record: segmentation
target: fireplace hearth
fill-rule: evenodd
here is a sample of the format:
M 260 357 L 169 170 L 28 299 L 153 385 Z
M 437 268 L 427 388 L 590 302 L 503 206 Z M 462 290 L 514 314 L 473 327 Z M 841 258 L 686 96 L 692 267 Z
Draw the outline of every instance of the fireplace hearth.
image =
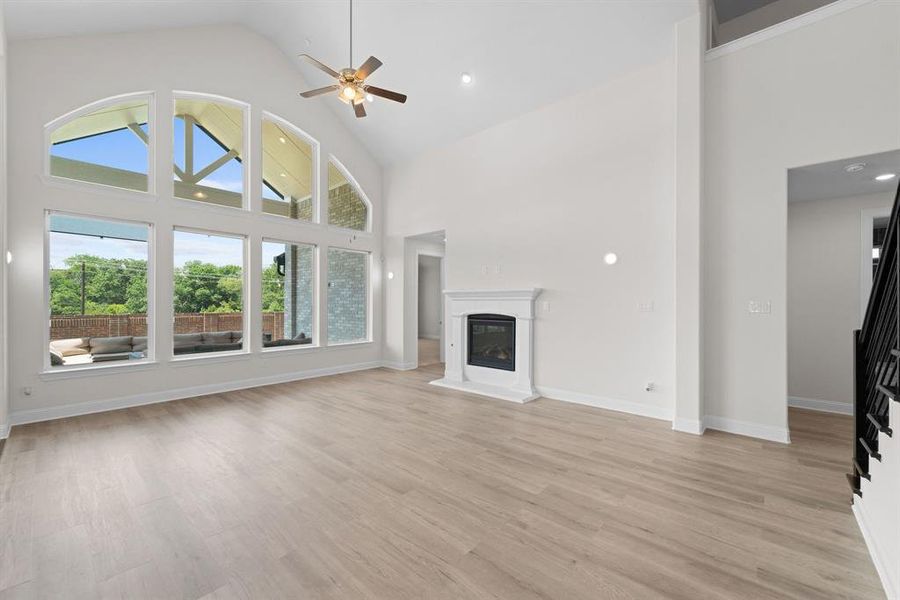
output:
M 468 343 L 467 364 L 477 366 L 511 371 L 515 371 L 516 321 L 514 317 L 496 314 L 474 314 L 467 317 Z

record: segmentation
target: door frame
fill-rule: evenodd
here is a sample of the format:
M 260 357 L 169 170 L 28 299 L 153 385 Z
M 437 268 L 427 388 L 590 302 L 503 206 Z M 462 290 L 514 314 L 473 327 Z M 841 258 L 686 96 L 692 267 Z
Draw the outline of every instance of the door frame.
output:
M 443 293 L 446 288 L 445 281 L 445 255 L 430 250 L 416 249 L 414 277 L 415 301 L 414 306 L 416 334 L 416 368 L 418 368 L 419 311 L 419 257 L 426 256 L 439 259 L 439 290 L 440 294 L 439 309 L 440 326 L 439 329 L 439 358 L 441 362 L 445 362 L 445 331 L 444 302 Z

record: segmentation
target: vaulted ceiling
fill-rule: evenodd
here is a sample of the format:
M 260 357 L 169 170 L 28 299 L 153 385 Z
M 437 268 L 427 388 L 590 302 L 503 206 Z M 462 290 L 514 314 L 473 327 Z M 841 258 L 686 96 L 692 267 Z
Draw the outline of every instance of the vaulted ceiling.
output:
M 519 2 L 504 0 L 474 0 L 415 2 L 404 0 L 358 0 L 354 4 L 354 67 L 373 54 L 385 63 L 370 79 L 371 84 L 407 93 L 410 99 L 404 106 L 377 98 L 368 108 L 369 117 L 357 120 L 347 106 L 328 96 L 296 102 L 327 102 L 382 164 L 397 163 L 611 79 L 633 69 L 663 59 L 674 43 L 674 24 L 696 12 L 696 0 L 622 0 Z M 8 0 L 4 3 L 9 40 L 231 23 L 245 24 L 275 43 L 296 64 L 311 88 L 330 84 L 327 76 L 295 58 L 305 51 L 337 69 L 348 66 L 348 3 L 341 1 L 102 0 L 90 2 L 74 0 Z M 475 83 L 464 87 L 459 81 L 463 71 L 472 74 Z

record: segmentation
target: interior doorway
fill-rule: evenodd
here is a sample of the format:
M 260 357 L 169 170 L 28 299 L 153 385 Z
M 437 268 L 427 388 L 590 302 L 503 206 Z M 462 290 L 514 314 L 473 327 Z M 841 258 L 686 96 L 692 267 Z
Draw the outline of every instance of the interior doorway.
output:
M 853 405 L 853 331 L 860 327 L 866 311 L 874 272 L 879 260 L 881 237 L 892 207 L 900 168 L 900 151 L 860 156 L 792 169 L 788 173 L 787 333 L 788 406 L 852 415 Z
M 443 257 L 421 252 L 417 254 L 417 334 L 418 362 L 419 367 L 441 363 L 444 361 L 442 340 L 443 336 Z

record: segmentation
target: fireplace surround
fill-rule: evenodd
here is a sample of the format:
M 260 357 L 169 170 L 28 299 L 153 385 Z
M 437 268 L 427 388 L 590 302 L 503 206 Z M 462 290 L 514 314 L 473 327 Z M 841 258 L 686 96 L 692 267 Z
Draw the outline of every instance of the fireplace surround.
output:
M 534 302 L 542 290 L 538 288 L 509 290 L 445 290 L 444 295 L 444 313 L 447 317 L 445 377 L 430 383 L 440 386 L 479 394 L 520 403 L 527 402 L 539 397 L 533 385 L 533 336 Z

